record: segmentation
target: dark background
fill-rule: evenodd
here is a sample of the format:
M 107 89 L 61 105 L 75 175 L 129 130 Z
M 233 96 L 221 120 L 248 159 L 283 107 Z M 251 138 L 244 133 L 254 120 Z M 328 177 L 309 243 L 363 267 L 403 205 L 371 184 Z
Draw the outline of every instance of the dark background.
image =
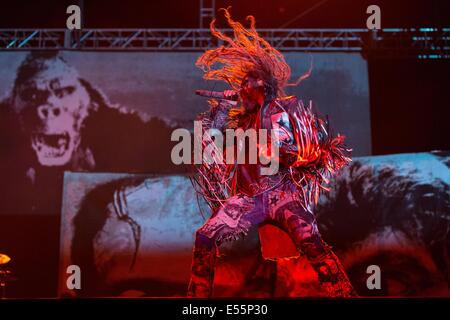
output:
M 241 0 L 216 0 L 216 9 L 232 6 L 233 18 L 242 19 L 251 14 L 257 16 L 257 27 L 264 28 L 278 28 L 283 26 L 291 28 L 366 28 L 366 8 L 373 4 L 380 6 L 382 14 L 382 28 L 403 27 L 449 27 L 449 2 L 445 0 L 268 0 L 261 1 Z M 84 7 L 84 27 L 91 28 L 193 28 L 198 27 L 199 0 L 167 0 L 163 1 L 151 0 L 56 0 L 50 1 L 16 0 L 14 1 L 2 1 L 2 7 L 0 11 L 0 28 L 26 27 L 51 28 L 64 28 L 66 21 L 65 11 L 68 5 L 82 3 Z

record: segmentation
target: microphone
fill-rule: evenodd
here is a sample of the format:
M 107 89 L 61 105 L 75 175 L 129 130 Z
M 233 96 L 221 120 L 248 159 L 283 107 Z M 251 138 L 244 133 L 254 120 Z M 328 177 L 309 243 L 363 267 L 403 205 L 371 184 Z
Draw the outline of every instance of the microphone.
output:
M 217 91 L 203 90 L 195 90 L 195 94 L 203 97 L 221 99 L 226 100 L 237 101 L 239 98 L 239 93 L 237 92 L 234 94 L 230 96 L 225 96 L 224 92 Z

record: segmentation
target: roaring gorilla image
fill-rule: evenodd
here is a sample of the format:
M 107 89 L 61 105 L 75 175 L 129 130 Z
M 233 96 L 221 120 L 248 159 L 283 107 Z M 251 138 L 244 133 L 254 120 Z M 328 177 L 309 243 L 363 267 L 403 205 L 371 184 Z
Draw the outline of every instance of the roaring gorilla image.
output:
M 79 77 L 76 71 L 68 66 L 61 58 L 47 59 L 48 60 L 31 58 L 24 63 L 19 71 L 17 85 L 14 89 L 12 103 L 14 111 L 18 114 L 20 125 L 27 137 L 30 137 L 30 141 L 38 162 L 43 166 L 62 166 L 67 165 L 71 168 L 75 169 L 92 168 L 95 164 L 88 148 L 84 149 L 80 146 L 81 139 L 80 130 L 86 119 L 91 108 L 95 111 L 98 107 L 90 99 L 87 87 Z
M 11 266 L 19 279 L 8 290 L 10 296 L 31 297 L 55 296 L 57 284 L 60 220 L 64 176 L 65 172 L 116 172 L 153 173 L 183 172 L 184 168 L 173 166 L 170 160 L 170 136 L 173 129 L 164 120 L 139 113 L 128 107 L 112 104 L 102 92 L 89 81 L 85 79 L 57 52 L 30 52 L 17 68 L 15 80 L 11 89 L 0 102 L 0 175 L 2 179 L 0 190 L 2 197 L 0 204 L 0 252 L 8 252 L 13 257 Z
M 60 208 L 60 199 L 63 171 L 133 172 L 162 173 L 184 170 L 179 167 L 172 166 L 170 159 L 170 135 L 173 129 L 162 120 L 155 118 L 145 121 L 137 112 L 111 104 L 103 94 L 85 79 L 56 52 L 29 53 L 18 69 L 11 94 L 0 103 L 0 131 L 0 159 L 3 182 L 1 190 L 6 200 L 2 204 L 1 213 L 9 214 L 22 213 L 59 214 Z

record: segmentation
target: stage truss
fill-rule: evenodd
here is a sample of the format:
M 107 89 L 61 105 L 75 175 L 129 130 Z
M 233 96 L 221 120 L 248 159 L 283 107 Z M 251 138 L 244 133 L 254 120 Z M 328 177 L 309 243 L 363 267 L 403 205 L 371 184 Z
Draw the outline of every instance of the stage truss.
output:
M 0 29 L 0 50 L 4 51 L 25 50 L 83 50 L 108 51 L 201 51 L 222 44 L 211 36 L 210 29 L 202 29 L 85 29 L 72 31 L 65 29 Z M 259 29 L 260 35 L 270 42 L 273 46 L 282 51 L 319 52 L 359 52 L 365 54 L 375 54 L 379 56 L 409 56 L 421 58 L 450 58 L 450 28 L 411 28 L 409 29 L 385 29 L 377 31 L 373 31 L 366 29 Z

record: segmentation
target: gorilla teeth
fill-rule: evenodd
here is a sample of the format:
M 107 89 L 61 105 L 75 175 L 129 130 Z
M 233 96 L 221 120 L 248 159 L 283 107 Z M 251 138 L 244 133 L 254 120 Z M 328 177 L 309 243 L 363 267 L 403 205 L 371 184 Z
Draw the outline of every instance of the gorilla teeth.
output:
M 51 147 L 58 148 L 68 143 L 68 137 L 64 134 L 39 134 L 38 137 L 38 142 L 39 142 L 46 145 Z
M 65 154 L 68 149 L 70 142 L 70 135 L 66 132 L 60 134 L 46 134 L 40 133 L 33 135 L 32 142 L 32 146 L 35 151 L 45 157 L 59 157 Z

